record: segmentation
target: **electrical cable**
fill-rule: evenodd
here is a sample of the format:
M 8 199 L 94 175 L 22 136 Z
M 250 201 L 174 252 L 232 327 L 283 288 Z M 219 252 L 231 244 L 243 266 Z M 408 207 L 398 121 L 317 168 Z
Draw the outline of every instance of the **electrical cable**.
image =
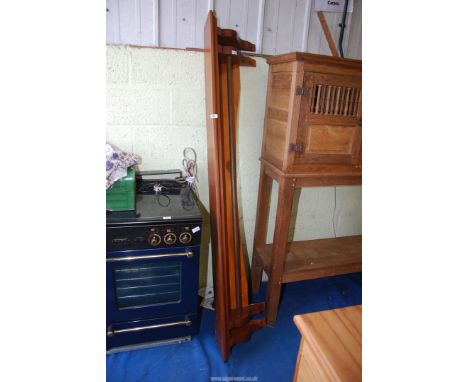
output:
M 168 207 L 170 205 L 171 201 L 170 197 L 168 195 L 164 194 L 158 194 L 157 197 L 158 204 L 162 207 Z M 162 203 L 161 201 L 161 197 L 165 197 L 167 201 L 166 203 Z
M 161 180 L 155 183 L 140 186 L 140 190 L 149 193 L 154 190 L 154 194 L 158 197 L 156 199 L 159 205 L 163 207 L 168 207 L 171 202 L 170 194 L 180 194 L 181 198 L 182 206 L 185 210 L 189 210 L 193 209 L 195 205 L 195 201 L 191 191 L 198 197 L 198 190 L 196 184 L 198 182 L 197 173 L 197 163 L 196 165 L 197 156 L 196 151 L 190 147 L 186 147 L 183 152 L 182 166 L 186 175 L 175 178 L 172 182 L 176 181 L 175 185 L 170 183 L 170 180 Z
M 182 186 L 180 193 L 182 206 L 184 210 L 188 211 L 193 209 L 195 205 L 195 201 L 191 191 L 191 187 L 185 186 L 183 188 Z
M 344 58 L 343 49 L 342 45 L 344 36 L 344 30 L 346 26 L 346 22 L 348 6 L 348 0 L 345 0 L 344 9 L 341 22 L 339 25 L 341 29 L 340 31 L 339 40 L 339 49 L 341 57 L 342 58 Z
M 183 151 L 182 167 L 186 174 L 185 176 L 176 178 L 179 183 L 187 183 L 198 198 L 198 191 L 196 183 L 198 182 L 197 171 L 197 155 L 195 150 L 191 147 L 186 147 Z

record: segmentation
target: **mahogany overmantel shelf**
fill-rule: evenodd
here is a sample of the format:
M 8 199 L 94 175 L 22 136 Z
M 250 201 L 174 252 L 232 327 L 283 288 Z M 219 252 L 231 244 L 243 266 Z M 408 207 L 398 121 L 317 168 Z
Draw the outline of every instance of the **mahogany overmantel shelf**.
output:
M 305 187 L 352 185 L 361 185 L 361 61 L 313 54 L 295 52 L 268 58 L 269 72 L 259 184 L 251 279 L 253 292 L 258 293 L 263 269 L 269 277 L 266 301 L 266 322 L 270 327 L 275 324 L 282 283 L 361 271 L 361 236 L 335 238 L 288 243 L 287 239 L 295 189 Z M 271 190 L 273 179 L 279 184 L 276 218 L 272 244 L 266 245 L 266 237 Z
M 214 11 L 209 11 L 205 26 L 205 82 L 207 139 L 211 232 L 214 267 L 215 307 L 215 329 L 218 348 L 224 361 L 228 359 L 233 345 L 247 341 L 253 331 L 262 328 L 265 324 L 265 319 L 253 317 L 264 310 L 264 303 L 249 304 L 247 270 L 247 265 L 241 242 L 237 197 L 236 140 L 237 119 L 240 91 L 240 66 L 254 67 L 257 61 L 249 57 L 242 55 L 240 51 L 255 51 L 255 45 L 239 38 L 235 30 L 218 28 Z

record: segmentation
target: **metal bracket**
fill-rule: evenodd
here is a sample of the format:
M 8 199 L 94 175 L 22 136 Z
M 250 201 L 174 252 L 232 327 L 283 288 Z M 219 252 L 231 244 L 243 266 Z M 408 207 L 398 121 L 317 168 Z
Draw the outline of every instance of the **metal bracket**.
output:
M 264 312 L 265 308 L 265 302 L 258 303 L 251 304 L 242 308 L 240 316 L 237 316 L 237 312 L 234 310 L 231 311 L 231 324 L 229 329 L 230 337 L 230 344 L 231 346 L 235 344 L 247 341 L 250 337 L 252 332 L 261 328 L 266 325 L 265 317 L 254 320 L 250 318 L 259 313 Z
M 289 152 L 297 152 L 299 153 L 303 152 L 303 148 L 302 144 L 290 144 L 289 147 Z
M 306 95 L 307 93 L 307 89 L 305 87 L 297 86 L 295 91 L 295 95 Z

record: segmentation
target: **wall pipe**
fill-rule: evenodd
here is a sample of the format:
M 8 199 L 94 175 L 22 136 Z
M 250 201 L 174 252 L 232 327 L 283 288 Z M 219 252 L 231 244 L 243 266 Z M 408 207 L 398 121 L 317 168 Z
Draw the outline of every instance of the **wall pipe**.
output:
M 343 10 L 342 20 L 340 24 L 339 25 L 341 29 L 340 31 L 339 42 L 339 49 L 341 57 L 344 58 L 343 50 L 342 46 L 344 34 L 344 30 L 346 26 L 346 22 L 348 6 L 348 1 L 350 0 L 345 0 L 344 11 Z

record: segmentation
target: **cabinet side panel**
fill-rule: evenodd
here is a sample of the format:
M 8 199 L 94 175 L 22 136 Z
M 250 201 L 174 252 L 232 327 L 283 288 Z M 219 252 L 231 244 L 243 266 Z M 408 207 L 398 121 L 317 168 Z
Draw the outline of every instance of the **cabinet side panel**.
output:
M 303 89 L 304 71 L 303 72 L 304 63 L 301 61 L 294 61 L 292 64 L 292 76 L 290 93 L 289 106 L 288 131 L 286 137 L 286 149 L 284 153 L 283 171 L 288 171 L 294 162 L 296 155 L 294 151 L 289 150 L 289 145 L 295 145 L 299 143 L 297 139 L 299 118 L 300 118 L 300 112 L 301 100 L 303 96 L 296 94 L 296 89 Z
M 276 71 L 270 67 L 268 94 L 267 96 L 265 116 L 264 137 L 262 157 L 279 168 L 283 168 L 283 162 L 284 154 L 287 149 L 287 131 L 289 116 L 289 109 L 292 75 L 291 71 Z

